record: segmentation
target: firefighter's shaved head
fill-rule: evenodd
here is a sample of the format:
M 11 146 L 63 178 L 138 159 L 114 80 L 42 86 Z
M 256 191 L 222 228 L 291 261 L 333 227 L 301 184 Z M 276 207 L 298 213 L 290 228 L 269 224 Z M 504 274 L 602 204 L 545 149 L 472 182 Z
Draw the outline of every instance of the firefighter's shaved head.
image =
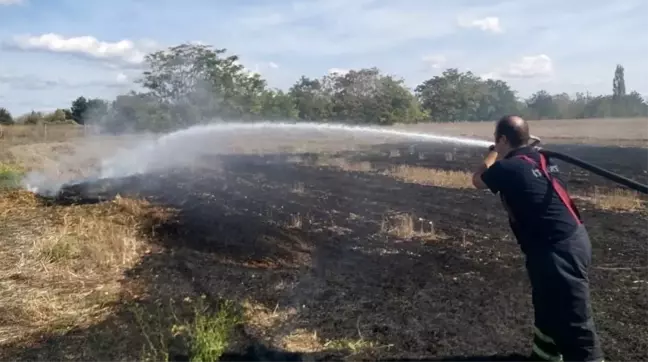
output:
M 519 116 L 508 115 L 501 118 L 497 123 L 495 133 L 496 140 L 505 135 L 508 142 L 512 148 L 515 148 L 527 145 L 530 139 L 529 127 L 527 122 Z

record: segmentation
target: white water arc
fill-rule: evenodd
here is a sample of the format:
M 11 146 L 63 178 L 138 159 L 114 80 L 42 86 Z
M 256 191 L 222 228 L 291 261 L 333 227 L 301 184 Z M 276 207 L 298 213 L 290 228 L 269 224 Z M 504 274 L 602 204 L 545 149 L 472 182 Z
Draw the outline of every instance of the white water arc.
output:
M 228 136 L 232 132 L 251 131 L 263 137 L 263 131 L 336 132 L 346 132 L 366 136 L 387 136 L 418 140 L 437 143 L 446 143 L 477 147 L 488 147 L 491 143 L 481 140 L 417 132 L 411 132 L 389 128 L 385 128 L 326 123 L 293 123 L 271 122 L 258 122 L 256 123 L 219 123 L 195 126 L 167 134 L 151 141 L 144 141 L 133 149 L 123 151 L 102 160 L 99 174 L 91 179 L 120 178 L 153 171 L 158 171 L 171 168 L 190 163 L 208 149 L 218 148 L 218 137 Z M 60 185 L 55 186 L 56 190 L 45 186 L 47 182 L 37 175 L 32 174 L 28 183 L 28 188 L 36 192 L 57 193 Z M 86 179 L 70 183 L 79 183 L 92 180 Z
M 491 144 L 487 141 L 465 138 L 439 135 L 417 132 L 410 132 L 384 128 L 356 126 L 326 123 L 294 123 L 261 122 L 257 123 L 226 123 L 195 126 L 165 135 L 152 142 L 148 142 L 124 154 L 118 154 L 111 158 L 105 160 L 102 164 L 101 178 L 111 178 L 124 177 L 157 169 L 162 169 L 183 164 L 190 161 L 216 141 L 215 136 L 224 136 L 229 132 L 251 130 L 261 134 L 262 130 L 337 131 L 374 135 L 394 136 L 440 143 L 448 143 L 479 147 L 487 147 Z

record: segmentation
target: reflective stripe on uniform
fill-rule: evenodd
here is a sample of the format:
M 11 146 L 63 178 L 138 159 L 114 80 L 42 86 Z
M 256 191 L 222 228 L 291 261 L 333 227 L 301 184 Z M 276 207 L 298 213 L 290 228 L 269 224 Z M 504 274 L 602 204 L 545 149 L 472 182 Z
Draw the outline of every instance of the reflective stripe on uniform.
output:
M 562 361 L 562 357 L 560 354 L 554 355 L 548 353 L 543 350 L 535 343 L 534 343 L 533 347 L 533 351 L 536 355 L 544 360 L 549 361 Z
M 549 361 L 562 361 L 562 357 L 558 348 L 553 339 L 549 336 L 544 333 L 536 326 L 534 326 L 534 330 L 533 351 L 537 356 L 544 360 Z
M 550 337 L 546 335 L 536 326 L 534 326 L 534 328 L 535 336 L 536 336 L 542 340 L 547 343 L 554 344 L 555 344 L 555 341 Z

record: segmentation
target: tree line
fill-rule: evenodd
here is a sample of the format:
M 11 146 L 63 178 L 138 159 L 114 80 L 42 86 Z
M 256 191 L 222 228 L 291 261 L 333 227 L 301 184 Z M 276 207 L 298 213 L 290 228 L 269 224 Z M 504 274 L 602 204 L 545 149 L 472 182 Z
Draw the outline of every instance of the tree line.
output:
M 145 60 L 145 70 L 136 82 L 142 90 L 120 95 L 113 100 L 79 97 L 73 101 L 68 109 L 60 109 L 48 114 L 33 111 L 14 119 L 6 109 L 0 108 L 0 124 L 76 123 L 100 125 L 103 130 L 116 133 L 134 131 L 166 131 L 204 122 L 272 120 L 386 125 L 404 123 L 496 120 L 504 114 L 518 114 L 528 119 L 562 119 L 648 116 L 648 101 L 635 91 L 626 92 L 624 68 L 618 64 L 613 77 L 611 94 L 594 96 L 582 93 L 571 96 L 565 93 L 552 94 L 542 89 L 526 99 L 520 99 L 515 91 L 503 80 L 483 79 L 469 71 L 462 72 L 455 68 L 450 68 L 418 85 L 413 91 L 406 87 L 403 80 L 374 68 L 369 68 L 325 75 L 318 79 L 303 76 L 287 91 L 271 88 L 260 75 L 248 72 L 240 63 L 238 55 L 226 55 L 226 49 L 215 49 L 208 45 L 182 44 L 148 54 Z

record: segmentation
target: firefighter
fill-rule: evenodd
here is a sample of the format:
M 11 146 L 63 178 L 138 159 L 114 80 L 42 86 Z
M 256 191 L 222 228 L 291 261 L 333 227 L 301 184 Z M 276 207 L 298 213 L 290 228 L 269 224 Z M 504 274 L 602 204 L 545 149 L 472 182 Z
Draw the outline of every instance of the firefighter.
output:
M 489 189 L 494 194 L 499 194 L 503 205 L 509 215 L 509 224 L 526 260 L 526 268 L 532 289 L 532 299 L 534 310 L 534 335 L 531 359 L 543 361 L 603 361 L 603 356 L 593 317 L 590 299 L 588 271 L 591 261 L 591 246 L 589 236 L 578 211 L 568 194 L 556 166 L 529 144 L 530 139 L 529 126 L 520 116 L 505 116 L 497 122 L 494 134 L 495 144 L 491 146 L 483 162 L 473 175 L 472 182 L 477 189 Z

